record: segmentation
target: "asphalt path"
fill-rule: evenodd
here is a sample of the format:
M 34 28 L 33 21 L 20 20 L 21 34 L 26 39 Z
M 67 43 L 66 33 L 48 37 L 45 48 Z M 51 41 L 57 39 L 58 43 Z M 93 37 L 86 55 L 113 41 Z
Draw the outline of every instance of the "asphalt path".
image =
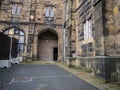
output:
M 77 77 L 77 76 L 70 73 L 59 67 L 55 65 L 14 65 L 14 66 L 8 69 L 0 69 L 0 90 L 98 90 L 98 89 L 82 80 Z

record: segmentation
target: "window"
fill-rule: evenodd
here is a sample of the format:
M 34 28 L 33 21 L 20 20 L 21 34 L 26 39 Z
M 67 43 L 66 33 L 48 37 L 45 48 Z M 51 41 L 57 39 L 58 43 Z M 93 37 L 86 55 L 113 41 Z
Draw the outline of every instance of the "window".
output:
M 92 37 L 92 21 L 91 20 L 88 20 L 84 23 L 83 27 L 84 33 L 84 40 L 88 39 Z
M 20 52 L 24 52 L 25 40 L 25 33 L 21 30 L 15 27 L 14 27 L 12 28 L 11 28 L 7 30 L 4 31 L 4 34 L 9 35 L 7 36 L 12 36 L 17 39 L 18 39 L 18 51 Z M 10 32 L 15 32 L 11 35 Z
M 13 5 L 12 8 L 12 14 L 15 15 L 20 15 L 21 9 L 21 7 L 16 5 Z
M 49 6 L 47 7 L 46 8 L 45 13 L 45 17 L 49 18 L 53 18 L 54 16 L 54 7 L 53 6 Z

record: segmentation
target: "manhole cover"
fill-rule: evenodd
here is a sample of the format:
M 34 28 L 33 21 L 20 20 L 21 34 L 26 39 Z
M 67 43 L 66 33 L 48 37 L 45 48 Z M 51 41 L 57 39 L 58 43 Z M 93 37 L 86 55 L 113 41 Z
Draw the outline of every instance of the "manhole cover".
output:
M 32 78 L 28 77 L 16 77 L 12 79 L 12 82 L 31 82 L 32 80 Z

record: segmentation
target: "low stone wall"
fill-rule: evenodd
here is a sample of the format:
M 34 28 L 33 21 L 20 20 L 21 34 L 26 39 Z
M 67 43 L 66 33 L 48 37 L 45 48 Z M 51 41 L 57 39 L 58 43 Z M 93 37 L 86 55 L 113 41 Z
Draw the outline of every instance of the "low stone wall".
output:
M 105 82 L 110 82 L 112 81 L 112 77 L 111 79 L 113 73 L 117 72 L 120 73 L 120 57 L 111 57 L 101 56 L 99 57 L 88 57 L 74 58 L 66 58 L 66 64 L 69 65 L 71 64 L 76 66 L 77 67 L 83 67 L 90 68 L 92 69 L 94 74 L 100 77 L 104 78 Z

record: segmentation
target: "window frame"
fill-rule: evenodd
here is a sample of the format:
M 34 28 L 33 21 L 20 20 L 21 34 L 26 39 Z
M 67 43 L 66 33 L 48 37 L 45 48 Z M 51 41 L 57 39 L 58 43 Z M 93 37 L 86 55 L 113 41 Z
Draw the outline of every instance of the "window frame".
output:
M 12 15 L 20 15 L 21 13 L 21 6 L 20 6 L 16 4 L 12 5 L 12 12 L 11 10 Z
M 45 17 L 48 18 L 54 18 L 54 6 L 46 6 L 45 11 Z
M 93 37 L 92 32 L 92 20 L 90 18 L 89 20 L 85 20 L 87 21 L 83 23 L 83 27 L 84 35 L 84 40 L 85 40 L 89 39 Z
M 20 28 L 13 27 L 8 29 L 7 29 L 3 31 L 4 34 L 10 36 L 15 37 L 16 39 L 16 35 L 18 37 L 17 40 L 18 38 L 18 51 L 19 53 L 23 53 L 25 50 L 25 43 L 26 37 L 24 31 L 19 29 Z M 20 42 L 20 37 L 24 37 L 23 42 Z M 9 30 L 15 30 L 13 32 L 15 33 L 12 34 L 8 33 L 11 31 Z M 22 50 L 19 48 L 22 44 L 23 48 L 22 46 L 23 49 Z M 24 35 L 20 35 L 20 32 L 24 33 L 22 34 Z M 18 33 L 16 34 L 16 31 L 18 31 Z M 7 33 L 6 34 L 6 32 L 7 32 Z

